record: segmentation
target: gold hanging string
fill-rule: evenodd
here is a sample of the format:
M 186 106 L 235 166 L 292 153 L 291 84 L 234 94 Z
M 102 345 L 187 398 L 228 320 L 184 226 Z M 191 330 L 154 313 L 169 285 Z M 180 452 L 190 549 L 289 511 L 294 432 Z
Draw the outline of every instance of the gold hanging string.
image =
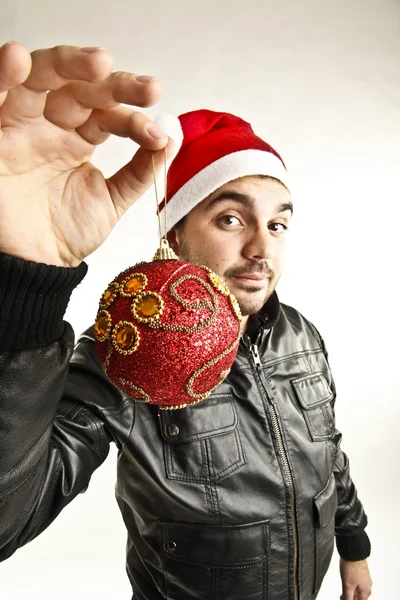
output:
M 157 214 L 159 230 L 159 237 L 160 245 L 153 258 L 153 260 L 161 260 L 176 259 L 178 258 L 171 248 L 169 246 L 167 238 L 167 149 L 165 146 L 164 151 L 164 235 L 162 230 L 159 206 L 160 203 L 158 194 L 155 162 L 154 153 L 151 154 L 152 160 L 153 176 L 157 210 Z
M 151 154 L 152 160 L 153 176 L 155 193 L 157 208 L 157 215 L 158 219 L 159 231 L 160 242 L 167 237 L 167 212 L 166 208 L 167 204 L 167 150 L 165 146 L 164 151 L 164 218 L 164 234 L 162 233 L 160 213 L 159 206 L 160 203 L 158 193 L 157 184 L 157 180 L 155 162 L 154 153 Z

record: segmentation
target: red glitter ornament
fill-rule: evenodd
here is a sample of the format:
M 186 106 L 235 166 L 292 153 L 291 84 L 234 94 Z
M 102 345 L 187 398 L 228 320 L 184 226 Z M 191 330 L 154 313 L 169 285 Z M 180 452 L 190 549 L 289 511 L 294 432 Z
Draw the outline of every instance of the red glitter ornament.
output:
M 158 405 L 163 409 L 182 408 L 206 398 L 226 377 L 235 358 L 239 342 L 241 314 L 238 304 L 223 281 L 214 273 L 207 268 L 170 259 L 138 264 L 117 276 L 102 295 L 95 324 L 96 346 L 106 375 L 118 387 L 136 400 Z

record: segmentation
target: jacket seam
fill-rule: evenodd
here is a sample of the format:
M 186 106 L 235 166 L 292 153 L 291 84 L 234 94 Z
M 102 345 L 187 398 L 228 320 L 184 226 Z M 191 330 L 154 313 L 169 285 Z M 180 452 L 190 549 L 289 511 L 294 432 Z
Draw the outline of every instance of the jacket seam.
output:
M 70 417 L 72 422 L 77 422 L 79 417 L 85 421 L 89 426 L 92 432 L 96 434 L 95 447 L 98 455 L 103 456 L 107 456 L 107 452 L 102 452 L 102 442 L 106 442 L 108 447 L 108 441 L 98 422 L 88 409 L 84 407 L 80 407 L 78 411 L 74 415 L 70 415 L 75 407 L 80 406 L 76 402 L 73 407 L 65 414 L 59 414 L 55 417 L 54 421 L 61 421 Z
M 82 409 L 81 413 L 83 417 L 89 425 L 93 432 L 97 434 L 97 438 L 96 445 L 99 456 L 107 456 L 108 452 L 102 452 L 102 446 L 105 441 L 108 449 L 108 441 L 106 437 L 102 428 L 100 427 L 98 422 L 93 416 L 87 409 Z
M 123 410 L 126 410 L 131 404 L 132 408 L 132 418 L 128 433 L 127 434 L 125 440 L 122 442 L 120 451 L 121 455 L 124 451 L 128 441 L 131 437 L 136 420 L 136 403 L 134 402 L 127 401 L 127 402 L 124 406 Z
M 283 362 L 285 362 L 289 359 L 296 357 L 303 357 L 318 354 L 324 351 L 320 346 L 319 348 L 312 350 L 300 351 L 288 354 L 276 359 L 269 361 L 263 361 L 261 355 L 260 357 L 261 363 L 263 368 L 266 368 L 270 366 L 274 366 Z M 241 370 L 248 371 L 252 369 L 251 365 L 249 366 L 241 366 Z

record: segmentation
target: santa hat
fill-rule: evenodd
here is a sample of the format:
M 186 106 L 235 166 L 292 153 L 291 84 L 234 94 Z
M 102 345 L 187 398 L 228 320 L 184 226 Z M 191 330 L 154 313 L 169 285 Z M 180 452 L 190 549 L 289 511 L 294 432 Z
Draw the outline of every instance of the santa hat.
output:
M 179 119 L 183 134 L 182 146 L 170 165 L 167 178 L 167 214 L 168 230 L 172 229 L 176 224 L 198 204 L 221 186 L 237 178 L 253 175 L 263 175 L 278 179 L 288 188 L 287 172 L 283 160 L 275 150 L 255 134 L 250 124 L 240 118 L 230 114 L 205 110 L 198 110 L 181 115 Z M 160 204 L 160 215 L 164 219 L 165 199 Z

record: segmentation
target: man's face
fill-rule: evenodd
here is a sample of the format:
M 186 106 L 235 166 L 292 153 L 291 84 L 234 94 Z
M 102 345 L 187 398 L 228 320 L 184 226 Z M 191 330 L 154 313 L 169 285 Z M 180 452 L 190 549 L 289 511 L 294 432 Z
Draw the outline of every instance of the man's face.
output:
M 171 245 L 181 260 L 207 266 L 225 279 L 228 286 L 239 302 L 243 315 L 248 315 L 259 311 L 274 290 L 282 272 L 286 245 L 287 230 L 292 214 L 292 205 L 289 192 L 282 184 L 275 180 L 254 176 L 237 179 L 224 185 L 196 206 L 187 216 L 182 227 L 173 230 L 170 236 Z

